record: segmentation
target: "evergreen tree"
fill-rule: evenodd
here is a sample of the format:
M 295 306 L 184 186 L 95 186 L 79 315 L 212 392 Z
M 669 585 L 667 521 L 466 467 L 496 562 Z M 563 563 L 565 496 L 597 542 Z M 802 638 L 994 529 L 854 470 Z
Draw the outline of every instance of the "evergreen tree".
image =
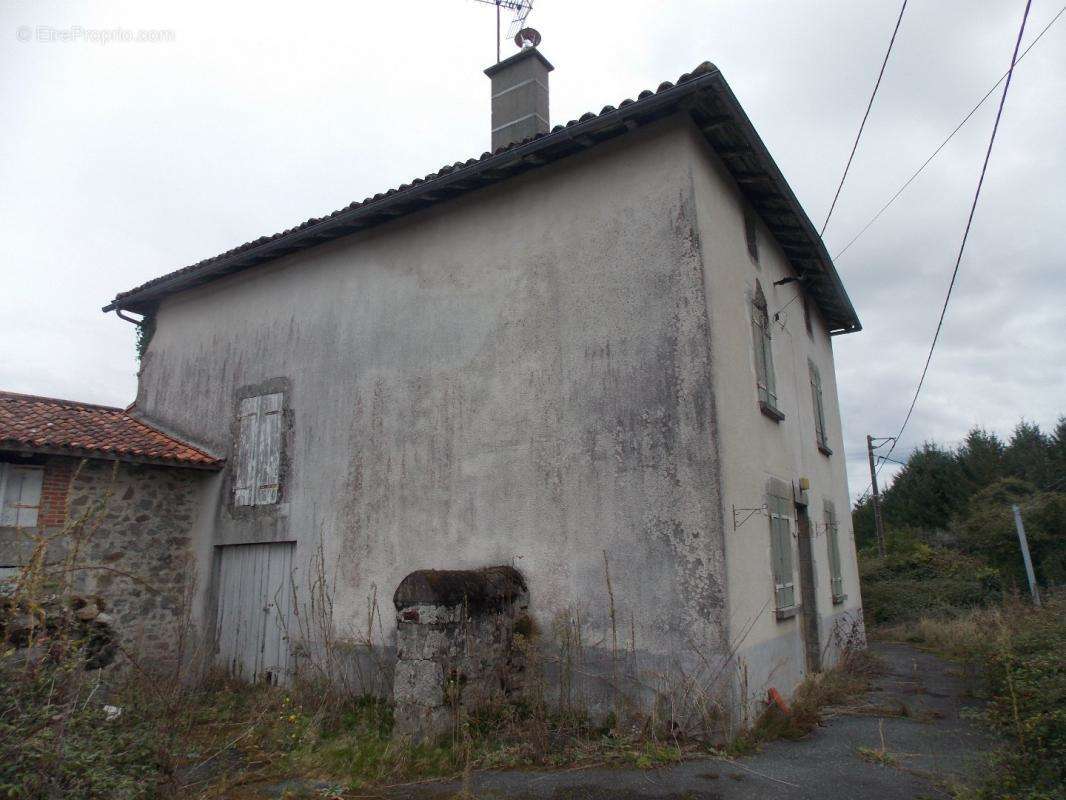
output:
M 1056 426 L 1050 437 L 1049 446 L 1049 465 L 1051 473 L 1050 479 L 1058 491 L 1066 491 L 1066 416 L 1060 416 Z
M 1040 488 L 1044 487 L 1053 480 L 1052 471 L 1050 467 L 1051 443 L 1036 424 L 1022 420 L 1015 428 L 1004 454 L 1004 460 L 1008 476 L 1028 482 Z
M 962 469 L 954 454 L 934 443 L 927 442 L 911 454 L 905 466 L 897 475 L 891 487 L 884 495 L 883 514 L 886 526 L 890 525 L 930 530 L 945 529 L 950 519 L 963 508 L 971 492 L 963 476 Z
M 978 491 L 1004 477 L 1005 473 L 1004 457 L 1005 446 L 995 433 L 991 433 L 979 427 L 973 427 L 956 453 L 964 478 L 969 484 L 970 492 Z

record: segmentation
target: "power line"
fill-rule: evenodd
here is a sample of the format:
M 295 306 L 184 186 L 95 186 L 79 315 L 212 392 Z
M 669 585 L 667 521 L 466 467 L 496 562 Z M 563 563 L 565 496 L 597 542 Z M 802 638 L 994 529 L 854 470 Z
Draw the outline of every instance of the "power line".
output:
M 842 249 L 833 256 L 834 260 L 839 259 L 884 213 L 925 169 L 964 126 L 1006 78 L 1009 73 L 1008 69 L 993 85 L 980 100 L 965 116 L 954 129 L 925 161 L 906 181 L 884 205 Z M 1066 11 L 1065 5 L 1059 11 L 1018 57 L 1017 63 L 1020 63 L 1029 52 L 1052 26 Z
M 912 415 L 929 369 L 931 361 L 943 324 L 952 293 L 955 285 L 982 188 L 1010 86 L 1032 0 L 1026 0 L 1026 4 L 1000 101 L 973 200 L 949 285 L 922 373 L 904 421 L 885 458 L 890 457 L 901 437 Z
M 930 366 L 932 357 L 941 332 L 946 313 L 957 277 L 979 199 L 1013 75 L 1013 71 L 1018 61 L 1018 54 L 1032 0 L 1027 0 L 1007 75 L 976 189 L 949 285 L 934 334 L 917 387 L 900 430 L 892 439 L 892 443 L 887 454 L 882 458 L 887 459 L 891 456 L 911 418 Z
M 908 1 L 904 0 L 876 81 L 843 173 L 824 223 L 819 235 L 823 235 L 837 203 L 860 140 L 887 65 Z

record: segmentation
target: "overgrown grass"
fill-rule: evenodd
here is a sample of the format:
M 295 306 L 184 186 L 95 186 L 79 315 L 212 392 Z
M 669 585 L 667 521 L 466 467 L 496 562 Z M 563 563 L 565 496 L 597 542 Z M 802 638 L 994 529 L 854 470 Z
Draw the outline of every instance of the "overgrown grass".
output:
M 209 762 L 228 763 L 226 774 L 213 777 L 197 796 L 211 797 L 246 786 L 296 776 L 305 779 L 320 779 L 350 791 L 434 778 L 457 778 L 475 769 L 616 764 L 647 768 L 679 761 L 700 746 L 696 743 L 663 739 L 642 728 L 623 735 L 575 716 L 550 713 L 544 708 L 526 705 L 503 706 L 469 716 L 451 733 L 434 742 L 413 744 L 393 739 L 391 709 L 387 703 L 366 698 L 345 699 L 321 687 L 249 687 L 223 681 L 200 695 L 183 740 L 188 756 L 176 764 L 178 775 L 198 775 Z
M 922 644 L 970 666 L 983 679 L 984 719 L 1003 738 L 1003 744 L 993 755 L 988 781 L 977 793 L 982 800 L 1049 800 L 1066 797 L 1066 594 L 1049 592 L 1042 609 L 1014 597 L 998 607 L 972 610 L 952 616 L 924 617 L 883 630 L 880 635 Z

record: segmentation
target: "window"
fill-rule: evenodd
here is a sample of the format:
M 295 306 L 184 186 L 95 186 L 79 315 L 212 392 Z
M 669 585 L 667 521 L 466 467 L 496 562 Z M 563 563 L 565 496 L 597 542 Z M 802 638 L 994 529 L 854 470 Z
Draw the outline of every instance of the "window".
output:
M 31 528 L 37 526 L 43 478 L 43 468 L 0 462 L 0 527 L 10 527 Z
M 744 214 L 744 220 L 746 241 L 749 254 L 752 260 L 757 264 L 759 263 L 759 258 L 757 232 L 757 223 L 754 213 L 750 210 L 746 210 Z
M 764 414 L 778 421 L 785 419 L 783 414 L 778 410 L 771 341 L 771 327 L 766 300 L 760 285 L 756 281 L 756 288 L 752 303 L 752 323 L 758 395 L 760 407 Z
M 236 506 L 268 505 L 278 502 L 279 486 L 283 397 L 282 393 L 276 393 L 241 399 L 239 407 L 239 428 L 234 500 Z
M 792 495 L 790 484 L 777 479 L 770 479 L 767 491 L 767 507 L 770 525 L 771 553 L 775 595 L 775 605 L 779 618 L 793 615 L 785 612 L 794 611 L 796 603 L 793 567 L 791 529 Z
M 809 369 L 813 412 L 815 425 L 816 441 L 819 450 L 827 455 L 831 455 L 832 451 L 828 446 L 821 381 L 819 371 L 812 361 L 809 361 Z
M 824 514 L 830 571 L 832 599 L 834 604 L 841 604 L 846 598 L 843 588 L 843 583 L 838 535 L 838 525 L 833 502 L 828 499 L 824 499 Z

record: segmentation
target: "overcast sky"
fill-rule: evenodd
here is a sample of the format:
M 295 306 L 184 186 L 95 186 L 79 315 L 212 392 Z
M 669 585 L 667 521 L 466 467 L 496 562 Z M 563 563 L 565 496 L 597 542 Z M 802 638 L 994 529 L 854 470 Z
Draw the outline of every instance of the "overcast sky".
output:
M 134 327 L 99 310 L 116 292 L 485 151 L 488 138 L 488 80 L 480 71 L 494 61 L 494 11 L 473 0 L 410 0 L 406 2 L 274 3 L 15 2 L 0 0 L 0 244 L 3 389 L 120 405 L 134 398 Z M 899 2 L 708 0 L 603 3 L 580 0 L 538 0 L 529 21 L 545 36 L 541 49 L 554 64 L 551 104 L 554 124 L 615 103 L 711 60 L 721 69 L 818 228 L 825 216 L 899 9 Z M 1066 408 L 1066 261 L 1061 244 L 1066 208 L 1066 14 L 1017 68 L 960 278 L 926 387 L 898 452 L 904 454 L 925 438 L 954 442 L 976 423 L 1006 435 L 1022 415 L 1049 428 Z M 834 340 L 852 494 L 866 488 L 864 434 L 890 435 L 899 427 L 920 372 L 951 271 L 994 116 L 997 93 L 888 212 L 836 263 L 866 330 Z M 1025 0 L 911 0 L 851 174 L 825 238 L 831 253 L 844 246 L 1007 68 Z M 161 30 L 172 41 L 100 43 L 97 30 Z M 1034 0 L 1025 40 L 1029 42 L 1059 10 L 1061 0 Z M 44 27 L 72 35 L 76 41 L 40 41 Z

